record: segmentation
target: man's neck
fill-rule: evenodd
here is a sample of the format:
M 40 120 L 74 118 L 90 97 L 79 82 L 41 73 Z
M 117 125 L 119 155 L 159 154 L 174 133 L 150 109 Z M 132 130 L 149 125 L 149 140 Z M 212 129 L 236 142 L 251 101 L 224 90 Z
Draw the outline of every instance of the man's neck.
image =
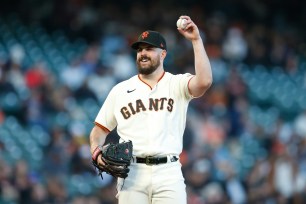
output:
M 139 74 L 140 79 L 147 83 L 148 84 L 152 87 L 154 87 L 158 82 L 160 80 L 164 73 L 164 69 L 163 68 L 159 68 L 156 70 L 151 74 L 147 75 Z

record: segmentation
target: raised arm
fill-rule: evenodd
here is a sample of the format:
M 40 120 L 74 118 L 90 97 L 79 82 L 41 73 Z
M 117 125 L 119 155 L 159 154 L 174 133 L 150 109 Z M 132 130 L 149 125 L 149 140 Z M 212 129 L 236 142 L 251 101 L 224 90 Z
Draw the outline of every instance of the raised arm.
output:
M 193 46 L 194 53 L 195 75 L 190 81 L 189 85 L 189 89 L 191 93 L 194 97 L 199 97 L 203 95 L 208 89 L 211 86 L 212 82 L 212 73 L 210 63 L 208 57 L 204 48 L 203 42 L 198 29 L 197 25 L 193 22 L 189 16 L 182 16 L 179 18 L 183 18 L 187 20 L 187 25 L 185 29 L 184 30 L 179 28 L 178 27 L 178 31 L 187 39 L 190 40 Z

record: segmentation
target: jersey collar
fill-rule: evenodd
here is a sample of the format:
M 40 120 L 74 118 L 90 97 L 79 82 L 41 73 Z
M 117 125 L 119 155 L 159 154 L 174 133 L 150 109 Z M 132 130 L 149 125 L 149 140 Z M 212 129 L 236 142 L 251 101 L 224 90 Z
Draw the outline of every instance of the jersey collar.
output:
M 139 73 L 138 76 L 139 80 L 148 86 L 149 86 L 149 87 L 152 91 L 152 87 L 147 83 L 141 79 Z M 161 76 L 158 80 L 157 83 L 164 77 L 165 73 L 165 72 L 164 70 Z

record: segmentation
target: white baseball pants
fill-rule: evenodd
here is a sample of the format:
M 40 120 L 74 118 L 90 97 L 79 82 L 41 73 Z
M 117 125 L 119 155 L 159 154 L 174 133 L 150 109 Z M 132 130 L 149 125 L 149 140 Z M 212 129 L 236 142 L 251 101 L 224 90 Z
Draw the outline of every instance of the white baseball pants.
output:
M 181 169 L 181 165 L 179 161 L 162 164 L 154 165 L 150 165 L 135 163 L 131 163 L 130 167 L 130 171 L 127 178 L 125 180 L 121 178 L 118 179 L 117 188 L 118 192 L 116 196 L 119 200 L 119 204 L 187 204 L 186 187 L 182 173 Z

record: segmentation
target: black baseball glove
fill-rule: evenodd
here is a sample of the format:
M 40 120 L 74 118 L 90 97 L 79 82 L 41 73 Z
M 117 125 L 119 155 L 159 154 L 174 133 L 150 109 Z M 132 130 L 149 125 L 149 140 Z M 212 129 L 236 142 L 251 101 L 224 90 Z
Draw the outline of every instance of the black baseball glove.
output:
M 118 177 L 125 178 L 128 176 L 130 161 L 131 163 L 133 148 L 132 141 L 127 141 L 127 142 L 112 144 L 114 143 L 110 143 L 108 144 L 103 146 L 99 145 L 94 151 L 92 157 L 92 162 L 95 167 L 99 170 L 99 174 L 102 178 L 103 180 L 102 173 L 105 172 L 117 178 Z M 104 165 L 98 164 L 97 160 L 100 153 L 102 156 L 102 161 L 106 164 Z

